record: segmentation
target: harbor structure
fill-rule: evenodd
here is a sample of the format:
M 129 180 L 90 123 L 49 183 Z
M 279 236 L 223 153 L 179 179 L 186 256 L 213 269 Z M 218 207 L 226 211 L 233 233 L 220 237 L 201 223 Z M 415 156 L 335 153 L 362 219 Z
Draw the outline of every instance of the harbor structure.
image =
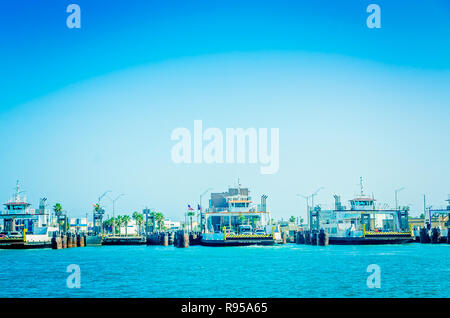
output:
M 46 209 L 46 198 L 41 198 L 38 209 L 31 208 L 31 204 L 27 202 L 26 197 L 20 187 L 19 181 L 17 181 L 15 193 L 11 199 L 4 204 L 5 209 L 0 213 L 0 219 L 3 224 L 3 231 L 0 240 L 0 248 L 29 248 L 50 247 L 52 237 L 58 230 L 56 224 L 54 224 L 51 212 Z
M 250 195 L 249 189 L 241 187 L 238 181 L 238 186 L 229 188 L 227 192 L 212 193 L 209 203 L 209 207 L 201 213 L 202 232 L 201 237 L 201 244 L 209 246 L 223 246 L 252 245 L 256 244 L 269 245 L 281 240 L 281 236 L 278 227 L 270 224 L 270 214 L 267 210 L 266 203 L 267 196 L 262 194 L 260 204 L 254 204 Z
M 321 231 L 329 237 L 329 244 L 393 244 L 413 242 L 415 238 L 412 229 L 408 222 L 408 208 L 404 207 L 393 209 L 382 209 L 377 207 L 375 203 L 375 198 L 364 194 L 362 181 L 361 177 L 360 182 L 361 191 L 359 195 L 350 201 L 350 210 L 343 206 L 339 195 L 334 195 L 335 204 L 334 209 L 328 210 L 323 210 L 318 206 L 314 207 L 310 212 L 310 233 L 313 238 Z

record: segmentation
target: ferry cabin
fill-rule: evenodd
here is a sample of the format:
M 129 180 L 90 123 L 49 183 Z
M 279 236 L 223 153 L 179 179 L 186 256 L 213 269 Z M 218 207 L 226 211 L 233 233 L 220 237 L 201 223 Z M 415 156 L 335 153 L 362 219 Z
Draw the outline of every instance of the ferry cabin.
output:
M 16 189 L 16 193 L 10 201 L 4 204 L 5 208 L 0 215 L 0 220 L 3 224 L 3 232 L 17 232 L 22 233 L 25 229 L 27 234 L 41 234 L 46 233 L 51 221 L 51 215 L 46 213 L 45 204 L 45 199 L 41 199 L 39 209 L 30 208 L 31 204 L 27 203 L 25 197 L 21 195 L 19 184 L 17 182 Z
M 311 213 L 311 230 L 316 230 L 325 229 L 330 235 L 346 237 L 350 236 L 359 237 L 364 236 L 365 232 L 396 232 L 409 231 L 408 218 L 408 212 L 406 209 L 402 210 L 397 210 L 377 209 L 375 206 L 375 200 L 369 197 L 361 196 L 349 201 L 350 203 L 350 210 L 344 208 L 340 202 L 339 196 L 335 196 L 335 210 L 322 210 L 317 206 Z
M 253 203 L 248 188 L 238 188 L 229 188 L 227 192 L 217 193 L 211 193 L 211 198 L 209 204 L 209 208 L 203 213 L 202 218 L 203 229 L 204 233 L 215 233 L 222 232 L 225 226 L 229 232 L 230 231 L 238 232 L 239 226 L 244 224 L 253 226 L 251 228 L 261 227 L 267 223 L 268 217 L 268 213 L 265 209 L 265 196 L 262 200 L 261 204 L 256 205 L 252 205 Z

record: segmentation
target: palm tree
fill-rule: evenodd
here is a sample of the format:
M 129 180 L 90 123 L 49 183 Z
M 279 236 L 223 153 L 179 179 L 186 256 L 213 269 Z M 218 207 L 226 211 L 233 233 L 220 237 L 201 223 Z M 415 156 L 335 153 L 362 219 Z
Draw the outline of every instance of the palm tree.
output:
M 161 231 L 162 225 L 164 219 L 164 215 L 162 213 L 158 212 L 156 213 L 155 213 L 154 217 L 156 222 L 158 223 L 159 231 Z
M 194 215 L 195 217 L 195 213 L 194 211 L 190 211 L 186 214 L 190 217 L 190 222 L 191 232 L 193 227 L 192 221 L 193 223 L 192 219 Z
M 115 219 L 113 218 L 106 220 L 103 222 L 103 229 L 107 231 L 108 232 L 112 232 L 112 227 L 115 221 Z
M 128 224 L 129 223 L 131 219 L 129 215 L 124 215 L 122 218 L 122 222 L 124 223 L 125 227 L 126 236 L 127 236 Z
M 290 223 L 295 223 L 296 218 L 293 216 L 291 216 L 289 220 Z
M 57 216 L 57 220 L 59 225 L 59 231 L 61 231 L 62 225 L 63 227 L 62 220 L 60 218 L 62 214 L 62 205 L 60 203 L 56 203 L 53 208 L 53 210 L 56 216 Z
M 142 214 L 137 212 L 133 212 L 132 217 L 135 221 L 138 226 L 138 233 L 140 236 L 141 232 L 141 227 L 143 223 L 143 216 Z
M 119 215 L 118 217 L 117 215 L 116 224 L 118 225 L 119 229 L 119 237 L 121 234 L 121 227 L 123 223 L 123 217 Z

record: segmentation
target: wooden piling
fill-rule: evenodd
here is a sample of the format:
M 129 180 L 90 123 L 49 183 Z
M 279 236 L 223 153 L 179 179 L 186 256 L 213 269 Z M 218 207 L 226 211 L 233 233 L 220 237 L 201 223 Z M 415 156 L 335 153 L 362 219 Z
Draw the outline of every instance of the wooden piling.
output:
M 422 227 L 420 230 L 420 243 L 430 243 L 431 241 L 430 236 L 429 238 L 428 229 L 426 227 Z
M 306 232 L 305 230 L 305 244 L 310 245 L 311 245 L 311 233 L 308 229 Z
M 184 248 L 188 248 L 189 246 L 189 235 L 188 233 L 184 233 L 183 236 L 183 246 Z
M 62 244 L 62 240 L 60 236 L 53 236 L 52 241 L 52 249 L 61 249 L 63 248 Z
M 329 242 L 329 237 L 328 232 L 325 232 L 324 229 L 321 229 L 318 235 L 318 245 L 323 246 L 328 246 Z
M 297 231 L 297 244 L 305 244 L 305 236 L 303 231 L 299 231 L 298 233 Z
M 287 234 L 284 230 L 282 233 L 282 244 L 286 244 L 287 242 Z
M 431 233 L 431 243 L 435 244 L 440 243 L 440 238 L 441 234 L 439 228 L 435 227 L 433 227 Z
M 311 245 L 312 245 L 316 246 L 318 243 L 318 234 L 316 230 L 313 230 L 311 234 Z
M 85 245 L 85 238 L 84 234 L 78 234 L 76 237 L 76 246 L 79 247 L 84 247 Z
M 63 235 L 61 239 L 62 243 L 62 248 L 67 248 L 67 236 L 65 235 Z
M 162 236 L 162 245 L 164 246 L 168 246 L 169 244 L 169 237 L 168 233 L 163 233 Z

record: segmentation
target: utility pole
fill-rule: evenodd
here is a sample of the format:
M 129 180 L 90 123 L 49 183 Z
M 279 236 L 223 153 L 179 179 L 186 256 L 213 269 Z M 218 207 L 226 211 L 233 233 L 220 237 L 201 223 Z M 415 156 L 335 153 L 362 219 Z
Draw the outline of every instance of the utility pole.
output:
M 310 209 L 309 204 L 309 196 L 305 196 L 300 194 L 297 194 L 298 197 L 301 197 L 305 199 L 307 204 L 306 216 L 306 220 L 309 225 L 309 213 Z
M 308 196 L 300 195 L 302 194 L 297 194 L 297 196 L 304 197 L 302 198 L 306 199 L 307 205 L 307 223 L 309 227 L 310 225 L 310 211 L 314 209 L 314 197 L 318 194 L 320 190 L 324 189 L 323 185 L 322 187 L 318 188 L 315 192 Z M 310 209 L 309 202 L 309 198 L 311 198 L 312 203 L 312 207 Z
M 200 218 L 201 220 L 202 212 L 203 212 L 202 197 L 210 191 L 213 189 L 211 188 L 209 188 L 203 192 L 200 196 L 199 200 L 200 210 Z M 201 233 L 202 229 L 203 224 L 200 224 L 200 231 Z M 198 216 L 197 214 L 197 224 L 199 224 Z
M 109 191 L 105 191 L 98 199 L 98 207 L 99 211 L 96 211 L 94 208 L 93 215 L 93 223 L 94 233 L 97 235 L 99 231 L 102 235 L 103 233 L 103 227 L 101 223 L 103 218 L 102 214 L 104 211 L 102 213 L 101 205 L 100 206 L 101 201 L 107 194 L 111 192 L 111 190 L 107 190 Z M 97 228 L 97 224 L 96 223 L 99 218 L 100 220 L 100 226 L 99 224 L 100 229 Z
M 115 199 L 111 199 L 108 195 L 108 198 L 112 201 L 113 207 L 113 236 L 115 235 L 115 202 L 121 197 L 125 195 L 123 194 L 118 195 Z M 120 232 L 120 229 L 119 230 Z

